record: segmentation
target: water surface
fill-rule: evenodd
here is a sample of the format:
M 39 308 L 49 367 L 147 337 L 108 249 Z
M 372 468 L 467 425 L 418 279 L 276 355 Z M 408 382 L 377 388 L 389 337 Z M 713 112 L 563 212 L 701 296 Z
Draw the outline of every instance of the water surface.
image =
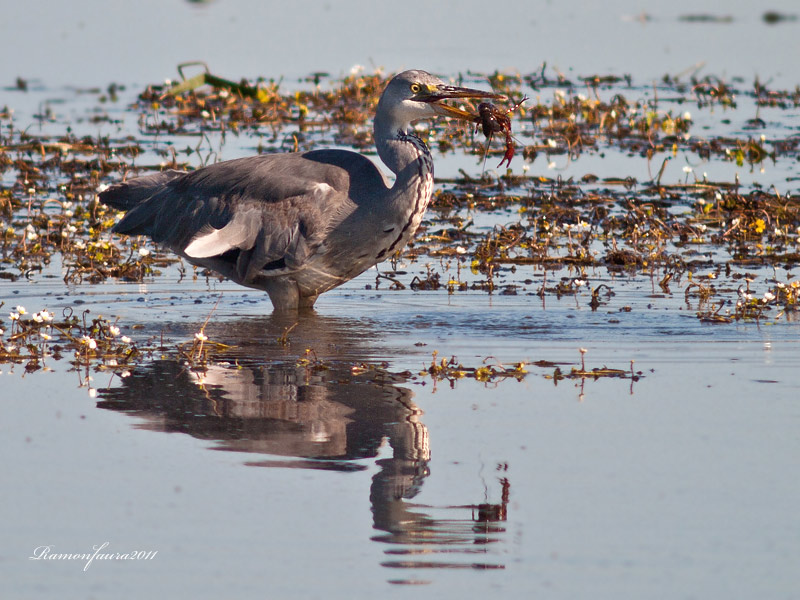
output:
M 124 377 L 49 358 L 42 369 L 28 374 L 24 364 L 0 364 L 0 447 L 4 460 L 0 596 L 13 598 L 228 597 L 404 597 L 411 593 L 441 597 L 790 598 L 800 587 L 800 487 L 797 482 L 800 330 L 796 312 L 771 311 L 762 319 L 712 325 L 696 317 L 710 308 L 679 279 L 664 291 L 659 272 L 524 266 L 498 269 L 496 292 L 392 290 L 371 271 L 320 298 L 316 312 L 297 320 L 272 315 L 266 296 L 171 266 L 141 282 L 64 283 L 66 268 L 59 256 L 27 278 L 0 279 L 3 327 L 15 305 L 118 319 L 124 335 L 164 346 Z M 131 105 L 143 86 L 173 76 L 180 61 L 203 58 L 222 76 L 280 78 L 299 89 L 312 71 L 346 74 L 355 64 L 427 68 L 447 75 L 503 69 L 531 74 L 545 62 L 572 78 L 599 73 L 633 74 L 626 96 L 652 98 L 652 82 L 706 61 L 702 70 L 750 87 L 754 76 L 787 90 L 796 87 L 797 21 L 768 25 L 751 3 L 676 3 L 656 8 L 629 2 L 560 4 L 408 3 L 400 9 L 364 3 L 216 3 L 43 3 L 39 12 L 17 3 L 5 8 L 0 45 L 14 60 L 0 84 L 13 87 L 16 75 L 29 80 L 29 91 L 0 90 L 0 105 L 13 109 L 15 126 L 38 136 L 80 135 L 145 138 L 137 166 L 158 166 L 163 148 L 196 146 L 197 136 L 145 136 Z M 736 110 L 665 103 L 666 110 L 694 112 L 693 136 L 747 135 L 746 121 L 760 114 L 768 141 L 797 136 L 796 109 L 763 109 L 742 93 Z M 795 264 L 745 266 L 731 261 L 732 246 L 669 249 L 702 265 L 693 270 L 698 282 L 719 264 L 734 263 L 731 276 L 718 275 L 722 299 L 735 298 L 747 271 L 756 296 L 795 277 Z M 643 188 L 660 164 L 609 147 L 570 160 L 534 161 L 531 171 L 554 177 L 635 177 Z M 713 159 L 694 167 L 699 176 L 797 195 L 798 162 L 787 158 L 754 166 Z M 468 369 L 525 363 L 525 377 L 432 378 L 431 362 L 451 359 Z M 193 340 L 208 318 L 207 337 L 231 347 L 202 369 L 177 356 L 176 344 Z M 106 552 L 158 551 L 151 561 L 29 560 L 44 545 L 54 553 L 89 553 L 107 541 Z M 494 211 L 457 213 L 483 234 L 522 219 L 515 205 Z M 222 160 L 254 152 L 267 133 L 204 141 Z M 480 158 L 455 153 L 436 157 L 439 178 L 481 175 Z M 424 259 L 400 263 L 404 283 L 433 269 L 452 276 L 458 263 Z M 681 169 L 695 157 L 678 153 L 663 173 L 670 185 L 695 177 Z M 589 283 L 574 294 L 536 293 L 547 285 L 582 277 Z M 619 369 L 623 377 L 562 377 L 583 367 Z M 97 104 L 110 82 L 124 84 L 118 101 Z M 593 311 L 590 290 L 602 285 L 611 291 Z M 731 17 L 697 23 L 679 18 L 693 13 Z M 11 167 L 2 172 L 2 188 L 13 190 L 17 173 Z M 463 263 L 459 277 L 472 284 L 484 278 Z M 509 193 L 546 195 L 530 181 Z M 767 7 L 791 15 L 796 5 L 784 0 Z M 520 131 L 523 144 L 541 140 L 538 132 Z M 693 200 L 672 206 L 674 214 L 693 210 Z M 34 194 L 62 199 L 56 185 Z M 621 90 L 599 89 L 604 98 Z M 186 157 L 196 167 L 200 152 Z

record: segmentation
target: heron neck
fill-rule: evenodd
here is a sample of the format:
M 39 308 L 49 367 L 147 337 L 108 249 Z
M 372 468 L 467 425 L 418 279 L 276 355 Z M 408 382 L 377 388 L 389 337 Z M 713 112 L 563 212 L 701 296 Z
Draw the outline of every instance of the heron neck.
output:
M 396 123 L 381 117 L 381 111 L 379 110 L 374 122 L 374 137 L 377 150 L 382 161 L 397 177 L 397 182 L 406 182 L 410 179 L 417 178 L 425 171 L 429 171 L 432 177 L 432 163 L 429 150 L 422 140 L 416 136 L 406 132 L 407 124 Z
M 382 161 L 396 176 L 394 184 L 383 198 L 385 203 L 384 211 L 385 221 L 392 227 L 386 232 L 393 232 L 394 240 L 377 255 L 379 259 L 390 255 L 403 247 L 418 228 L 432 196 L 433 186 L 433 163 L 429 149 L 422 140 L 406 131 L 409 123 L 400 123 L 384 116 L 379 107 L 374 124 L 374 134 L 377 151 Z M 398 233 L 396 225 L 400 226 Z

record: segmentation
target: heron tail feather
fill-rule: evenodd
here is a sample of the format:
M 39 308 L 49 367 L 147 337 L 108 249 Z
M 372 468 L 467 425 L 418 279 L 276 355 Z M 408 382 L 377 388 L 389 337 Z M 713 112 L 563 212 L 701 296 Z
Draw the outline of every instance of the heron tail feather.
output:
M 133 179 L 113 185 L 99 194 L 99 198 L 101 202 L 113 208 L 124 211 L 129 211 L 147 200 L 157 193 L 168 183 L 178 177 L 185 175 L 185 172 L 170 170 L 157 173 Z

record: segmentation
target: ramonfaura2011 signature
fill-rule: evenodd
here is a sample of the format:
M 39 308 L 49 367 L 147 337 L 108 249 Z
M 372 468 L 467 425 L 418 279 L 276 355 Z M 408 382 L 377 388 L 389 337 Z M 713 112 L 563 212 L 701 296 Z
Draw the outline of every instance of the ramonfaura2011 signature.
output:
M 141 550 L 126 552 L 103 552 L 110 544 L 108 541 L 100 545 L 92 545 L 92 553 L 58 553 L 54 552 L 54 546 L 48 545 L 37 546 L 28 560 L 68 560 L 85 561 L 85 565 L 83 571 L 87 570 L 95 560 L 153 560 L 158 553 L 158 550 Z

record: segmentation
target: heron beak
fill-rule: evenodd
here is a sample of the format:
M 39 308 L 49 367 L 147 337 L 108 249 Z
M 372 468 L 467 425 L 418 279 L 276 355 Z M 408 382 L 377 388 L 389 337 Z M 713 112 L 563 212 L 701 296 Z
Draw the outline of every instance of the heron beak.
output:
M 449 105 L 444 103 L 443 100 L 454 99 L 491 99 L 506 100 L 505 96 L 489 92 L 467 88 L 441 85 L 437 86 L 432 86 L 427 90 L 421 94 L 420 101 L 426 102 L 430 103 L 435 112 L 440 115 L 468 121 L 474 121 L 479 117 L 477 115 Z

